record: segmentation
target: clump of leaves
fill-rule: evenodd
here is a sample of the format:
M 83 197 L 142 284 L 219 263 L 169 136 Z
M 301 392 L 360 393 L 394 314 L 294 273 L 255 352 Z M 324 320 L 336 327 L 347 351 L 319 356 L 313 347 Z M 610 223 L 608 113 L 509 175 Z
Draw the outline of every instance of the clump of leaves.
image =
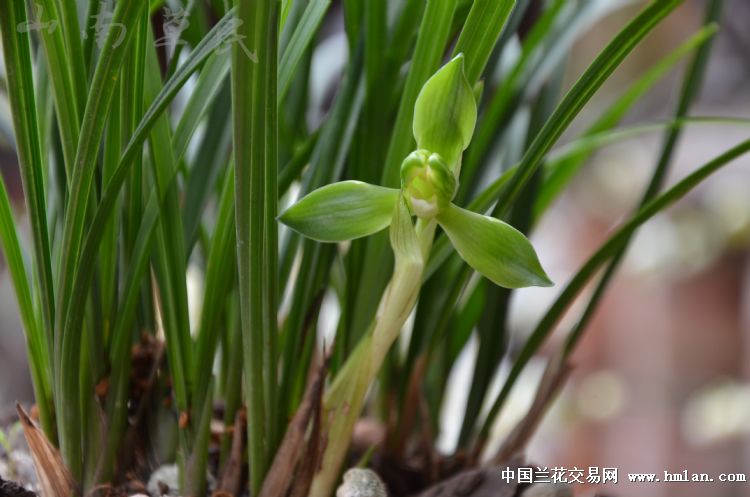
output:
M 538 418 L 564 376 L 567 362 L 635 229 L 750 148 L 746 140 L 667 190 L 661 190 L 677 137 L 686 123 L 723 121 L 687 117 L 700 83 L 722 2 L 709 0 L 704 28 L 643 74 L 578 137 L 557 150 L 555 144 L 613 71 L 681 1 L 659 0 L 647 4 L 600 53 L 562 98 L 559 83 L 565 56 L 578 33 L 626 0 L 474 0 L 342 2 L 349 57 L 329 105 L 311 93 L 319 27 L 332 7 L 330 0 L 260 0 L 253 2 L 116 2 L 41 0 L 34 6 L 11 1 L 0 17 L 5 73 L 1 89 L 11 105 L 0 124 L 12 123 L 30 232 L 22 237 L 4 183 L 0 183 L 0 239 L 24 325 L 40 423 L 48 440 L 58 448 L 80 495 L 165 462 L 178 462 L 183 495 L 204 493 L 207 467 L 220 468 L 222 489 L 238 489 L 243 461 L 248 461 L 250 495 L 330 497 L 350 449 L 353 428 L 365 411 L 381 418 L 386 440 L 372 448 L 381 460 L 416 461 L 422 478 L 401 493 L 415 492 L 462 467 L 442 471 L 432 447 L 450 370 L 473 332 L 481 343 L 457 450 L 470 454 L 463 467 L 470 467 L 484 454 L 490 429 L 519 376 L 581 289 L 608 265 L 589 306 L 554 358 L 528 422 Z M 642 203 L 568 283 L 516 355 L 507 354 L 507 304 L 515 287 L 551 285 L 527 236 L 597 148 L 634 133 L 664 131 L 665 145 Z M 615 130 L 630 108 L 680 60 L 692 56 L 672 121 Z M 323 298 L 333 299 L 339 311 L 335 340 L 318 368 L 318 319 Z M 504 360 L 513 363 L 499 396 L 490 397 L 489 385 Z M 391 350 L 410 314 L 414 317 L 406 355 Z M 200 299 L 189 299 L 187 275 L 198 272 L 205 290 Z M 521 429 L 511 445 L 522 446 L 529 430 Z M 310 113 L 323 116 L 314 126 L 302 118 Z M 211 437 L 217 420 L 228 429 Z M 294 204 L 279 216 L 279 203 Z

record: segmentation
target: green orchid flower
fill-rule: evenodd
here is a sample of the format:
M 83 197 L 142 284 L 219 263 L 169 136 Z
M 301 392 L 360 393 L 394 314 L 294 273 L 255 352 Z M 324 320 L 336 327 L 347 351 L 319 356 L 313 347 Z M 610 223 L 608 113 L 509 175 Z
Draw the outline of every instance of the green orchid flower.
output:
M 355 181 L 344 181 L 325 186 L 310 193 L 283 213 L 279 219 L 287 226 L 306 237 L 323 242 L 339 242 L 369 236 L 391 226 L 399 201 L 402 197 L 412 215 L 427 222 L 434 220 L 443 229 L 462 258 L 473 268 L 496 284 L 508 288 L 535 286 L 551 286 L 551 282 L 543 270 L 533 246 L 522 233 L 501 220 L 469 211 L 451 203 L 457 190 L 462 152 L 469 146 L 477 117 L 476 97 L 464 73 L 464 58 L 459 54 L 426 82 L 416 101 L 413 131 L 418 148 L 405 158 L 401 167 L 401 190 Z

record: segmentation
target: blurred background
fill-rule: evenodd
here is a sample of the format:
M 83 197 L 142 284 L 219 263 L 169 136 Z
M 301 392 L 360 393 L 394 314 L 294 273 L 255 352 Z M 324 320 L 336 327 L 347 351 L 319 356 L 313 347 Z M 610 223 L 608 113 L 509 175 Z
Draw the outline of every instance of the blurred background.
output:
M 574 356 L 575 371 L 532 442 L 529 458 L 539 466 L 587 469 L 591 466 L 618 468 L 619 483 L 600 487 L 575 486 L 579 495 L 674 496 L 750 497 L 750 483 L 627 483 L 627 472 L 649 473 L 678 472 L 750 474 L 750 157 L 733 162 L 670 210 L 651 221 L 639 233 Z M 646 185 L 661 145 L 661 133 L 651 133 L 610 146 L 597 153 L 569 190 L 546 216 L 533 238 L 552 280 L 564 283 L 626 214 L 631 213 Z M 693 115 L 750 117 L 750 1 L 727 0 L 701 97 L 692 110 Z M 639 47 L 588 107 L 561 145 L 579 132 L 648 67 L 693 34 L 702 23 L 704 0 L 689 0 Z M 13 401 L 33 401 L 21 327 L 10 280 L 0 259 L 0 428 L 13 420 Z M 750 128 L 701 124 L 688 126 L 682 135 L 671 173 L 672 182 L 748 136 Z M 567 59 L 567 88 L 615 33 L 639 8 L 635 4 L 608 14 L 576 42 Z M 441 448 L 450 449 L 457 435 L 476 348 L 475 341 L 464 353 L 453 374 L 454 389 L 443 413 L 446 429 L 440 439 Z M 625 124 L 657 121 L 670 116 L 676 103 L 682 70 L 681 65 L 636 106 Z M 23 205 L 5 89 L 0 81 L 0 169 L 13 196 L 18 215 L 23 217 Z M 517 291 L 512 313 L 514 342 L 519 344 L 561 288 Z M 527 371 L 496 428 L 497 439 L 509 431 L 527 408 L 545 362 L 540 358 Z M 334 15 L 320 36 L 330 38 L 334 47 L 341 28 Z M 574 307 L 560 327 L 563 332 L 573 325 L 581 309 Z M 548 351 L 554 350 L 560 336 L 551 338 Z M 321 81 L 321 89 L 336 82 Z

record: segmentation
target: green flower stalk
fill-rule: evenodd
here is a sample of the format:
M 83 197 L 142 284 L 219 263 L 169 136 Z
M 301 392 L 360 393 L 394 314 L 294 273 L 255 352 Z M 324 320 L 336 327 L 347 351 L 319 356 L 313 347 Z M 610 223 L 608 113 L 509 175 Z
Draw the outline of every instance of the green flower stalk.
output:
M 289 227 L 307 237 L 324 242 L 338 242 L 367 236 L 390 227 L 390 239 L 395 259 L 393 276 L 383 296 L 375 320 L 326 393 L 324 403 L 328 440 L 321 470 L 313 481 L 310 497 L 328 497 L 335 486 L 355 422 L 361 411 L 367 391 L 417 301 L 425 263 L 429 255 L 438 225 L 443 229 L 462 258 L 472 267 L 498 285 L 510 288 L 551 285 L 531 244 L 522 233 L 502 221 L 463 209 L 452 203 L 457 189 L 462 153 L 470 143 L 477 117 L 476 100 L 464 72 L 464 56 L 459 54 L 426 82 L 416 101 L 413 129 L 418 148 L 406 157 L 401 166 L 401 189 L 397 190 L 355 181 L 343 181 L 315 190 L 287 210 L 279 219 Z

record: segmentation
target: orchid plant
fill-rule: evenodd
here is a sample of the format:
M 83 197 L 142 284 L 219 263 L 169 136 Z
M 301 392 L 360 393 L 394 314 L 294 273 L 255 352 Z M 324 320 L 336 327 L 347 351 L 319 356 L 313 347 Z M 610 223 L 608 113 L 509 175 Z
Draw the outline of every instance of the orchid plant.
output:
M 6 176 L 0 177 L 0 247 L 14 288 L 27 345 L 39 427 L 20 414 L 44 455 L 40 469 L 47 497 L 88 495 L 164 464 L 177 464 L 181 496 L 206 495 L 208 468 L 219 467 L 216 492 L 257 497 L 331 497 L 349 455 L 355 423 L 383 403 L 384 453 L 405 460 L 412 441 L 437 436 L 450 373 L 473 334 L 481 342 L 456 451 L 470 455 L 459 469 L 469 469 L 485 454 L 490 431 L 523 370 L 585 287 L 607 266 L 583 315 L 549 364 L 560 367 L 576 347 L 635 230 L 713 173 L 750 150 L 750 140 L 739 143 L 667 190 L 661 191 L 678 136 L 697 93 L 719 17 L 721 0 L 708 0 L 703 27 L 638 77 L 585 131 L 564 146 L 555 146 L 610 76 L 659 24 L 682 4 L 681 0 L 652 0 L 611 38 L 567 92 L 560 91 L 565 58 L 575 40 L 593 23 L 633 0 L 224 0 L 188 1 L 8 0 L 0 10 L 0 147 L 18 160 L 25 210 Z M 508 302 L 515 288 L 552 285 L 527 237 L 597 148 L 639 133 L 664 131 L 665 145 L 641 204 L 569 281 L 518 350 L 508 350 Z M 648 90 L 690 55 L 678 106 L 669 121 L 617 129 L 620 122 Z M 331 296 L 340 313 L 328 361 L 317 359 L 322 301 Z M 327 59 L 317 57 L 333 49 L 318 34 L 326 18 L 345 20 L 341 33 L 348 45 Z M 319 61 L 348 57 L 341 76 L 320 89 L 317 74 L 339 75 L 339 69 Z M 503 364 L 511 367 L 499 394 L 489 388 Z M 442 476 L 423 466 L 424 486 L 438 482 Z M 404 353 L 391 346 L 407 328 Z M 279 206 L 297 198 L 303 197 L 279 216 Z
M 279 216 L 282 222 L 304 236 L 321 242 L 341 242 L 371 235 L 388 227 L 395 260 L 394 273 L 381 301 L 380 310 L 367 336 L 347 362 L 325 399 L 325 409 L 331 413 L 328 430 L 337 436 L 329 442 L 323 462 L 324 469 L 313 482 L 312 497 L 323 497 L 329 494 L 348 445 L 347 440 L 360 413 L 367 390 L 380 369 L 386 355 L 416 303 L 423 275 L 424 264 L 430 253 L 437 224 L 445 231 L 456 250 L 467 263 L 494 283 L 507 288 L 551 285 L 529 240 L 519 231 L 499 219 L 466 210 L 452 203 L 457 191 L 462 154 L 471 142 L 477 117 L 476 97 L 464 73 L 464 55 L 458 54 L 427 81 L 416 99 L 412 131 L 418 147 L 403 160 L 400 171 L 401 189 L 397 190 L 355 181 L 344 181 L 325 186 L 310 193 Z

